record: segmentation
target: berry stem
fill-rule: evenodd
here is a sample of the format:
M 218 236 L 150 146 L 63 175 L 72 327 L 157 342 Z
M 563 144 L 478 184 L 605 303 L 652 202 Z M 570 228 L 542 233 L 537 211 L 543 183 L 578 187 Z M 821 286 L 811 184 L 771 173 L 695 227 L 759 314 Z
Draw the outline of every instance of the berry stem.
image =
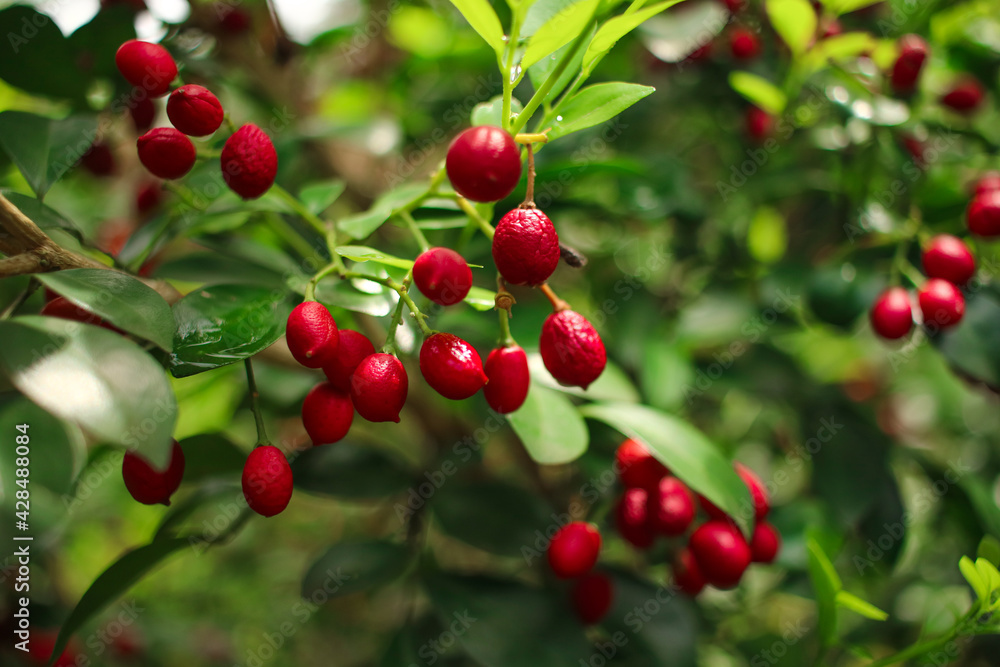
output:
M 539 133 L 523 133 L 519 134 L 515 137 L 515 141 L 520 144 L 527 145 L 529 146 L 535 143 L 548 143 L 548 135 L 544 132 Z
M 492 240 L 495 231 L 492 225 L 482 217 L 472 204 L 465 198 L 460 196 L 456 196 L 456 201 L 459 207 L 474 221 L 478 224 L 480 228 L 487 237 Z
M 396 332 L 402 320 L 402 314 L 404 302 L 401 297 L 394 311 L 388 329 L 385 342 L 381 350 L 382 352 L 397 355 L 395 341 Z
M 430 244 L 410 212 L 404 209 L 400 212 L 398 217 L 402 218 L 411 233 L 417 242 L 422 253 L 430 248 Z
M 555 312 L 559 312 L 570 309 L 569 303 L 561 299 L 547 283 L 542 283 L 538 287 L 549 300 Z
M 256 382 L 251 359 L 246 357 L 245 362 L 245 366 L 251 402 L 251 409 L 254 415 L 257 432 L 257 442 L 256 446 L 266 446 L 271 444 L 267 437 L 263 419 L 263 414 L 260 406 L 259 393 Z
M 507 309 L 499 308 L 498 313 L 500 332 L 499 346 L 508 347 L 515 345 L 517 343 L 511 334 L 509 324 L 510 313 Z
M 231 133 L 234 133 L 239 129 L 233 121 L 228 112 L 223 114 L 224 121 Z
M 343 268 L 341 263 L 331 262 L 315 274 L 306 285 L 305 294 L 305 301 L 311 301 L 315 300 L 315 289 L 318 283 L 324 278 L 332 273 L 337 272 Z
M 514 58 L 517 50 L 522 12 L 517 8 L 513 13 L 511 30 L 506 46 L 506 63 L 501 65 L 501 71 L 503 82 L 503 95 L 501 125 L 504 130 L 509 131 L 512 123 L 511 116 L 511 107 L 514 83 L 511 79 L 514 63 Z

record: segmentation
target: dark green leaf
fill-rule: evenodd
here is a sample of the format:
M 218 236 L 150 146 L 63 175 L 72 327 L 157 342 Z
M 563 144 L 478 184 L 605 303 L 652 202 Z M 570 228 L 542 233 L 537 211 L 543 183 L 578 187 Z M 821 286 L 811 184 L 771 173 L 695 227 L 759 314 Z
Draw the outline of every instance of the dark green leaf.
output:
M 413 475 L 398 458 L 380 449 L 346 442 L 334 445 L 315 447 L 303 451 L 292 463 L 293 476 L 296 487 L 310 493 L 357 500 L 372 499 L 381 499 L 404 490 L 413 483 Z
M 135 13 L 132 8 L 119 5 L 102 8 L 90 22 L 77 29 L 67 40 L 75 55 L 74 61 L 85 81 L 100 77 L 116 80 L 120 78 L 115 61 L 115 56 L 118 46 L 136 37 L 135 22 Z
M 272 270 L 231 257 L 209 252 L 194 252 L 166 260 L 158 266 L 155 273 L 156 277 L 205 284 L 243 284 L 282 289 L 286 283 L 283 275 Z
M 4 479 L 0 486 L 0 495 L 12 511 L 17 487 L 13 486 L 16 454 L 13 437 L 18 434 L 14 427 L 21 424 L 29 424 L 30 469 L 32 486 L 38 484 L 59 495 L 72 493 L 75 480 L 83 468 L 87 455 L 84 438 L 79 429 L 71 424 L 65 423 L 26 399 L 19 397 L 0 411 L 0 433 L 11 434 L 11 446 L 0 447 L 0 469 L 4 474 Z
M 526 401 L 522 407 L 508 416 L 510 424 L 521 440 L 530 456 L 538 463 L 549 465 L 567 463 L 576 459 L 588 449 L 589 434 L 583 419 L 577 409 L 565 395 L 536 383 L 532 383 Z
M 401 575 L 407 569 L 412 557 L 405 545 L 382 541 L 344 541 L 334 545 L 310 566 L 303 579 L 301 591 L 302 597 L 318 605 L 329 599 L 372 589 L 390 582 Z
M 183 439 L 179 443 L 185 456 L 184 483 L 194 483 L 206 478 L 239 474 L 242 470 L 247 457 L 246 453 L 221 434 L 201 434 Z
M 76 62 L 76 52 L 50 17 L 32 8 L 22 5 L 13 5 L 0 11 L 0 30 L 5 46 L 4 58 L 0 58 L 0 78 L 12 85 L 34 94 L 79 102 L 84 100 L 90 80 L 69 64 Z M 65 66 L 53 66 L 62 62 Z
M 522 68 L 527 68 L 549 55 L 576 38 L 584 31 L 594 16 L 599 0 L 581 0 L 562 9 L 530 36 L 520 64 Z
M 340 180 L 332 180 L 307 185 L 300 190 L 299 198 L 306 208 L 316 215 L 320 215 L 336 201 L 344 191 L 346 187 L 345 182 Z
M 563 120 L 554 122 L 549 138 L 554 139 L 606 122 L 655 91 L 653 87 L 621 82 L 613 82 L 593 85 L 583 89 L 566 102 L 559 111 Z
M 1000 353 L 995 343 L 995 335 L 1000 325 L 1000 297 L 991 289 L 982 289 L 969 296 L 966 302 L 966 308 L 961 325 L 947 330 L 931 337 L 931 341 L 938 349 L 955 371 L 994 387 L 1000 387 Z
M 89 148 L 96 136 L 97 128 L 97 118 L 91 115 L 77 115 L 59 120 L 20 111 L 5 111 L 0 114 L 0 146 L 17 166 L 39 199 L 43 198 L 48 189 L 70 169 Z M 50 69 L 61 69 L 48 64 Z

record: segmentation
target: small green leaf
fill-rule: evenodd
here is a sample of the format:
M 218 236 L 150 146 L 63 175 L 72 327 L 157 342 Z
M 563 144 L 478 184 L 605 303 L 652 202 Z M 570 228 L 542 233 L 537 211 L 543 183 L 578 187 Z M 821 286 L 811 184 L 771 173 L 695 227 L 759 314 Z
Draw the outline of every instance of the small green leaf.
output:
M 987 595 L 986 602 L 991 605 L 995 603 L 995 596 L 1000 590 L 1000 573 L 994 565 L 984 558 L 978 558 L 975 562 L 976 567 L 986 586 Z
M 401 575 L 407 568 L 411 560 L 411 554 L 404 545 L 382 541 L 344 541 L 334 545 L 309 567 L 302 581 L 301 596 L 314 604 L 321 604 L 330 599 L 372 589 L 390 582 Z
M 977 567 L 975 562 L 967 556 L 963 556 L 959 562 L 959 568 L 963 576 L 969 584 L 975 593 L 978 600 L 986 602 L 990 593 L 987 581 L 985 580 Z
M 752 103 L 771 114 L 779 114 L 786 108 L 787 98 L 782 91 L 762 77 L 748 72 L 737 71 L 729 73 L 729 85 L 738 93 Z
M 307 185 L 300 190 L 299 198 L 309 211 L 317 215 L 321 214 L 339 198 L 346 188 L 346 183 L 341 180 L 330 180 Z
M 667 0 L 632 13 L 627 13 L 613 18 L 604 23 L 590 42 L 583 58 L 583 71 L 587 73 L 591 72 L 594 66 L 620 39 L 650 18 L 677 4 L 683 0 Z
M 887 619 L 889 614 L 866 601 L 845 590 L 841 590 L 836 593 L 835 600 L 837 605 L 844 608 L 849 609 L 867 618 L 878 621 L 883 621 Z
M 473 28 L 495 52 L 501 53 L 505 47 L 504 34 L 499 18 L 488 0 L 451 0 L 452 4 L 459 10 Z
M 567 44 L 528 68 L 528 74 L 533 87 L 537 90 L 542 86 L 553 73 L 565 54 L 575 46 L 575 41 Z M 561 93 L 580 72 L 584 56 L 583 49 L 576 49 L 575 53 L 561 75 L 551 86 L 549 93 L 549 99 L 553 99 Z M 595 24 L 589 30 L 588 42 L 592 38 L 597 29 Z
M 391 207 L 375 205 L 367 211 L 343 218 L 337 224 L 339 231 L 354 239 L 365 239 L 387 221 L 391 213 Z
M 339 246 L 334 249 L 339 255 L 350 260 L 361 263 L 371 261 L 386 265 L 404 269 L 410 269 L 415 263 L 411 260 L 407 260 L 383 253 L 376 249 L 364 246 Z
M 496 292 L 482 288 L 473 286 L 463 301 L 476 310 L 481 311 L 487 311 L 495 308 L 495 302 Z
M 806 542 L 808 557 L 808 571 L 816 594 L 817 600 L 819 623 L 819 632 L 822 645 L 828 647 L 835 644 L 837 632 L 837 618 L 836 614 L 837 596 L 842 589 L 842 583 L 831 562 L 814 536 L 808 535 Z
M 600 0 L 582 0 L 566 7 L 553 16 L 530 37 L 520 64 L 525 69 L 577 38 L 585 29 L 592 19 Z
M 785 218 L 780 212 L 770 206 L 760 206 L 750 223 L 747 234 L 747 244 L 750 254 L 758 261 L 765 264 L 773 264 L 784 256 L 787 245 L 787 234 Z
M 985 559 L 995 566 L 1000 567 L 1000 540 L 991 535 L 985 535 L 981 541 L 977 550 L 977 557 Z
M 796 56 L 800 55 L 805 52 L 814 38 L 817 26 L 817 14 L 808 0 L 766 0 L 765 5 L 768 17 L 775 30 Z
M 864 32 L 851 32 L 823 39 L 807 54 L 807 69 L 817 70 L 825 66 L 828 61 L 837 61 L 858 56 L 875 48 L 877 43 L 873 36 Z
M 76 115 L 61 119 L 54 119 L 20 111 L 5 111 L 0 114 L 0 146 L 16 165 L 40 201 L 52 185 L 74 166 L 96 137 L 98 119 L 92 115 Z
M 349 442 L 344 442 L 331 446 L 320 446 L 305 450 L 291 464 L 295 487 L 312 494 L 355 500 L 366 500 L 383 499 L 406 489 L 413 483 L 414 476 L 398 457 L 376 447 L 359 445 Z
M 502 127 L 502 119 L 503 95 L 498 95 L 488 101 L 476 105 L 472 110 L 470 120 L 472 126 L 480 126 L 484 125 L 491 126 Z M 523 106 L 520 101 L 512 97 L 510 111 L 513 116 L 523 111 Z
M 549 139 L 555 139 L 609 120 L 655 91 L 652 87 L 620 82 L 612 82 L 593 85 L 585 88 L 568 100 L 561 110 L 562 119 L 555 122 L 549 135 Z
M 521 440 L 532 459 L 541 464 L 550 465 L 567 463 L 576 459 L 586 451 L 589 443 L 589 433 L 584 422 L 577 409 L 565 395 L 532 382 L 526 401 L 522 407 L 508 416 L 510 424 Z

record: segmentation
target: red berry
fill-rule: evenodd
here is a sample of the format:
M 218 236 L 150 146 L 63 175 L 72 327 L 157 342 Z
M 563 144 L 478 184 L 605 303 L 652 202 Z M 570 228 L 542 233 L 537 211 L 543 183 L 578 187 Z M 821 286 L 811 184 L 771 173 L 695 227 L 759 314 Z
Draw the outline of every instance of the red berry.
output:
M 974 234 L 987 238 L 991 237 L 1000 236 L 1000 189 L 996 190 L 988 190 L 984 192 L 978 192 L 971 202 L 967 212 L 967 227 Z
M 690 490 L 678 478 L 668 475 L 661 479 L 656 489 L 652 490 L 648 495 L 649 509 L 648 514 L 652 527 L 667 536 L 675 536 L 684 534 L 695 518 L 695 500 Z
M 586 388 L 601 375 L 606 364 L 606 352 L 600 337 L 594 328 L 582 315 L 570 310 L 563 310 L 550 315 L 543 324 L 540 340 L 540 352 L 545 367 L 557 381 L 564 385 Z
M 758 522 L 762 521 L 768 514 L 770 510 L 769 496 L 765 486 L 758 476 L 749 467 L 737 462 L 734 465 L 736 471 L 743 481 L 749 490 L 754 512 L 754 519 Z
M 759 38 L 752 32 L 745 28 L 737 27 L 732 29 L 729 36 L 731 53 L 735 59 L 742 60 L 749 60 L 758 56 L 760 52 L 760 45 Z
M 147 460 L 140 455 L 129 451 L 124 454 L 122 471 L 126 488 L 135 500 L 146 505 L 163 504 L 169 506 L 171 495 L 180 487 L 185 467 L 185 458 L 182 450 L 178 443 L 174 440 L 168 467 L 164 470 L 154 469 Z
M 166 179 L 177 179 L 182 177 L 190 171 L 196 162 L 196 153 L 194 145 L 185 135 L 173 128 L 154 128 L 138 138 L 137 145 L 139 159 L 149 172 L 156 176 Z
M 323 371 L 330 383 L 340 391 L 350 392 L 351 378 L 358 365 L 367 357 L 375 354 L 375 348 L 369 339 L 359 332 L 345 329 L 339 331 L 339 340 L 335 354 L 323 367 Z
M 538 208 L 518 208 L 507 213 L 497 224 L 492 244 L 492 255 L 498 270 L 507 283 L 515 285 L 537 285 L 543 283 L 551 276 L 559 262 L 560 252 L 558 235 L 550 219 Z
M 587 573 L 593 568 L 597 561 L 601 545 L 601 535 L 593 524 L 578 521 L 569 523 L 561 528 L 552 539 L 549 545 L 547 553 L 548 561 L 555 575 L 560 578 L 571 578 L 580 576 Z
M 962 319 L 965 309 L 965 302 L 961 292 L 954 284 L 940 278 L 931 278 L 924 285 L 918 293 L 918 299 L 923 318 L 924 326 L 939 329 L 945 329 L 957 325 Z
M 776 557 L 780 549 L 781 541 L 780 535 L 776 528 L 770 523 L 762 522 L 756 524 L 751 542 L 752 561 L 758 563 L 772 563 Z
M 188 84 L 175 89 L 167 100 L 167 115 L 174 127 L 185 134 L 191 136 L 206 136 L 215 132 L 223 122 L 224 112 L 221 104 L 216 96 L 206 88 L 198 85 Z
M 510 194 L 519 182 L 522 168 L 519 148 L 511 135 L 500 128 L 491 126 L 479 126 L 468 129 L 455 138 L 449 148 L 446 159 L 446 169 L 448 177 L 457 192 L 468 199 L 479 202 L 491 202 L 500 200 Z
M 735 14 L 745 7 L 746 0 L 723 0 L 723 4 L 724 4 L 730 12 Z
M 470 397 L 486 384 L 487 377 L 483 370 L 481 358 L 474 348 L 466 341 L 450 333 L 436 333 L 426 339 L 421 347 L 419 362 L 421 373 L 429 385 L 444 397 L 454 400 L 461 400 Z
M 244 496 L 250 508 L 261 516 L 269 517 L 277 515 L 287 507 L 293 492 L 293 477 L 291 468 L 284 454 L 275 446 L 268 445 L 255 448 L 250 454 L 245 464 L 242 476 L 242 487 Z
M 148 182 L 140 187 L 136 194 L 136 209 L 140 216 L 145 216 L 158 208 L 162 201 L 163 197 L 163 190 L 159 182 Z
M 511 413 L 519 409 L 526 399 L 530 385 L 530 375 L 526 353 L 519 345 L 496 348 L 490 352 L 485 364 L 485 373 L 489 381 L 484 388 L 484 395 L 491 408 L 501 414 Z
M 615 515 L 617 529 L 622 538 L 634 546 L 641 549 L 647 549 L 654 543 L 656 536 L 649 515 L 649 492 L 643 488 L 628 488 L 624 493 L 617 505 Z
M 587 625 L 597 624 L 607 613 L 611 606 L 613 598 L 613 583 L 608 575 L 598 572 L 592 572 L 584 575 L 574 582 L 571 594 L 574 609 L 582 622 Z
M 354 415 L 354 408 L 349 394 L 339 390 L 326 381 L 317 385 L 307 394 L 302 405 L 302 419 L 306 431 L 315 446 L 338 442 L 346 436 L 351 426 Z
M 663 477 L 669 474 L 668 469 L 653 456 L 645 445 L 637 440 L 627 439 L 620 444 L 616 451 L 615 458 L 615 469 L 623 485 L 627 488 L 655 489 Z
M 825 39 L 843 34 L 843 25 L 836 19 L 830 19 L 825 25 L 822 30 L 821 37 Z
M 461 302 L 468 294 L 472 285 L 472 271 L 460 254 L 448 248 L 436 247 L 424 251 L 416 260 L 413 267 L 413 280 L 422 294 L 435 303 L 447 306 Z
M 54 650 L 58 635 L 57 631 L 40 630 L 35 632 L 28 644 L 27 656 L 31 663 L 36 665 L 47 666 Z M 82 655 L 75 638 L 70 640 L 66 647 L 53 664 L 52 667 L 76 667 Z
M 678 553 L 673 562 L 673 578 L 674 582 L 682 592 L 691 597 L 698 595 L 704 588 L 706 582 L 690 549 L 685 548 Z
M 171 83 L 176 77 L 178 73 L 175 61 L 166 49 L 159 45 L 132 39 L 122 44 L 117 51 L 115 57 L 116 65 L 123 76 L 131 85 L 145 89 L 150 97 L 160 97 L 167 94 Z
M 226 32 L 233 35 L 237 35 L 247 31 L 252 26 L 252 17 L 248 12 L 236 7 L 221 5 L 220 12 L 224 12 L 219 18 L 219 26 Z
M 729 589 L 737 585 L 751 561 L 751 550 L 744 537 L 737 527 L 726 520 L 711 519 L 697 528 L 690 538 L 689 546 L 700 571 L 707 583 L 721 589 Z
M 984 91 L 982 86 L 976 79 L 968 78 L 957 83 L 945 94 L 941 98 L 941 103 L 960 113 L 966 114 L 971 113 L 977 109 L 980 105 L 984 96 Z
M 95 141 L 80 158 L 80 164 L 89 172 L 93 175 L 99 177 L 106 177 L 114 174 L 116 167 L 114 156 L 109 146 L 102 141 Z
M 136 93 L 136 95 L 142 95 L 142 97 L 137 96 L 129 100 L 128 110 L 136 130 L 140 134 L 145 132 L 152 128 L 155 118 L 157 110 L 153 101 L 143 93 Z
M 260 197 L 273 185 L 277 172 L 277 154 L 269 137 L 257 125 L 248 124 L 241 126 L 226 142 L 221 153 L 221 166 L 224 180 L 230 188 L 244 199 L 254 199 Z
M 903 144 L 916 166 L 922 169 L 927 166 L 925 154 L 926 148 L 924 143 L 911 134 L 904 134 L 901 138 Z
M 922 255 L 922 262 L 924 270 L 929 277 L 946 279 L 956 285 L 962 285 L 969 281 L 975 273 L 975 261 L 971 252 L 964 242 L 955 236 L 947 235 L 939 235 L 932 238 Z
M 767 112 L 755 106 L 751 106 L 746 110 L 745 121 L 746 130 L 749 137 L 755 141 L 762 141 L 770 137 L 773 132 L 774 126 L 774 118 Z
M 367 357 L 359 363 L 352 376 L 350 390 L 352 401 L 359 415 L 371 422 L 400 421 L 399 414 L 405 403 L 408 387 L 408 378 L 405 369 L 399 359 L 390 354 L 377 353 Z
M 870 311 L 870 318 L 873 329 L 880 336 L 887 339 L 898 339 L 908 334 L 912 327 L 912 312 L 908 293 L 903 287 L 891 287 L 883 292 L 876 300 Z
M 976 181 L 974 188 L 974 195 L 981 195 L 985 193 L 1000 190 L 1000 172 L 992 171 L 984 174 Z
M 339 333 L 334 319 L 327 308 L 317 301 L 306 301 L 295 307 L 288 317 L 286 328 L 286 341 L 293 356 L 301 365 L 310 368 L 321 368 L 336 356 L 339 345 Z
M 919 76 L 929 52 L 928 44 L 920 35 L 908 34 L 900 38 L 898 44 L 899 54 L 891 72 L 891 81 L 893 89 L 899 93 L 905 94 L 910 93 L 915 89 Z
M 64 297 L 58 296 L 45 304 L 40 312 L 41 315 L 49 316 L 99 326 L 118 333 L 124 333 L 124 332 L 105 321 L 97 315 L 76 305 Z

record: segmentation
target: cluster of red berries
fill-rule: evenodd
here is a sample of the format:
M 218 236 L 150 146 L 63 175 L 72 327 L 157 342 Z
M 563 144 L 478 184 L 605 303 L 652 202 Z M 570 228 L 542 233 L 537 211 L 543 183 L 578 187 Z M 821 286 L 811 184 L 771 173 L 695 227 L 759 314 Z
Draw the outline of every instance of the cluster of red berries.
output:
M 890 74 L 890 79 L 893 90 L 899 95 L 908 96 L 916 92 L 921 72 L 930 53 L 929 45 L 920 35 L 908 34 L 901 37 L 897 43 L 898 55 Z M 984 89 L 981 83 L 971 76 L 966 76 L 954 82 L 940 97 L 941 104 L 959 113 L 969 114 L 980 108 L 984 95 Z
M 127 81 L 154 98 L 170 94 L 166 105 L 168 118 L 173 126 L 149 129 L 136 141 L 139 159 L 149 172 L 158 177 L 169 180 L 183 177 L 192 169 L 197 159 L 197 151 L 189 136 L 205 137 L 217 132 L 225 117 L 223 107 L 216 96 L 206 88 L 195 84 L 183 85 L 170 92 L 170 87 L 179 72 L 176 63 L 167 50 L 160 45 L 137 40 L 129 40 L 120 46 L 115 56 L 117 67 Z M 277 154 L 269 136 L 254 124 L 245 124 L 233 133 L 226 142 L 221 153 L 222 174 L 227 186 L 244 199 L 254 199 L 264 194 L 273 184 L 277 171 Z M 137 106 L 132 111 L 137 127 L 149 126 L 155 115 L 155 109 L 147 97 L 148 106 Z
M 605 573 L 594 570 L 603 540 L 597 527 L 589 523 L 577 521 L 562 526 L 551 540 L 547 550 L 547 560 L 555 576 L 561 579 L 572 579 L 571 598 L 572 606 L 582 622 L 588 626 L 597 623 L 606 615 L 612 604 L 614 596 L 613 580 Z

